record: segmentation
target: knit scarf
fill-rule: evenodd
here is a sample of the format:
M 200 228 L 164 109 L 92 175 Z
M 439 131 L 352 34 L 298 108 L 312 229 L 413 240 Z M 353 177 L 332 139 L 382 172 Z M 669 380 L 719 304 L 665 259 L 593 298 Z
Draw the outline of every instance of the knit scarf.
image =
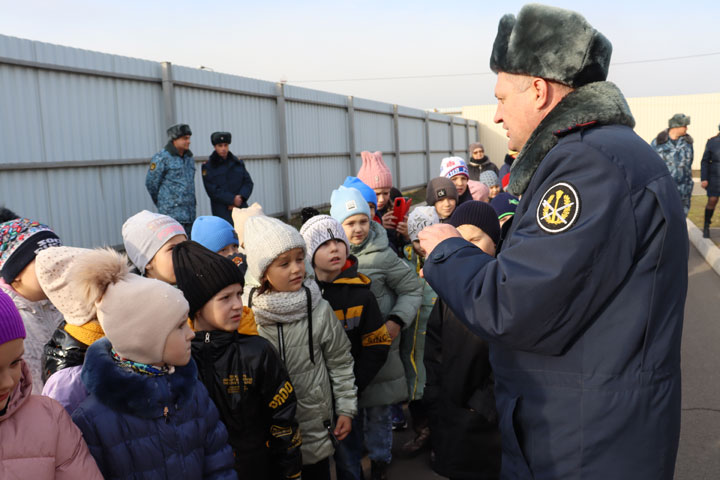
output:
M 594 82 L 575 89 L 559 102 L 551 112 L 537 126 L 511 166 L 510 182 L 507 189 L 509 193 L 518 196 L 524 193 L 541 162 L 549 152 L 558 142 L 562 135 L 577 128 L 582 128 L 593 125 L 624 125 L 632 128 L 636 125 L 622 92 L 611 82 Z
M 278 323 L 288 324 L 301 320 L 307 317 L 307 298 L 305 288 L 301 288 L 295 292 L 266 292 L 259 295 L 256 292 L 252 297 L 252 309 L 255 315 L 257 324 L 263 326 Z M 311 307 L 314 309 L 322 297 L 318 286 L 314 279 L 308 277 L 303 281 L 303 286 L 308 287 L 311 293 Z
M 118 365 L 120 367 L 126 370 L 151 376 L 159 376 L 174 373 L 174 366 L 168 366 L 158 367 L 130 360 L 121 356 L 113 349 L 111 349 L 112 358 Z
M 75 339 L 84 344 L 89 346 L 96 341 L 105 336 L 102 328 L 97 320 L 94 320 L 79 326 L 68 324 L 64 325 L 64 330 Z

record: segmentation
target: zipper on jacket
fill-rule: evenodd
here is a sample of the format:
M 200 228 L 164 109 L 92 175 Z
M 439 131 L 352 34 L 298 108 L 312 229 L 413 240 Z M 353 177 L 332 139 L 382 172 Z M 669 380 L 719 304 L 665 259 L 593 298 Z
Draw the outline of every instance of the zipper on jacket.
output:
M 210 336 L 209 332 L 206 332 L 204 343 L 210 343 Z

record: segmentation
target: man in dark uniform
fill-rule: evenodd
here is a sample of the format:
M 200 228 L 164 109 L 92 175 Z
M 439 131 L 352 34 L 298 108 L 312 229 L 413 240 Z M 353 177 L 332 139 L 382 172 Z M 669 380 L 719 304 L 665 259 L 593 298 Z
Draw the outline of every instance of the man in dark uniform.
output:
M 508 130 L 508 148 L 521 151 L 514 163 L 508 191 L 521 199 L 507 237 L 496 259 L 463 240 L 451 224 L 434 225 L 420 232 L 421 246 L 428 254 L 424 267 L 425 277 L 435 291 L 469 329 L 489 342 L 502 444 L 502 478 L 670 480 L 673 476 L 680 431 L 681 394 L 680 345 L 687 286 L 688 237 L 680 196 L 667 167 L 649 145 L 633 131 L 634 120 L 618 87 L 606 81 L 613 46 L 578 13 L 537 4 L 524 6 L 517 17 L 508 14 L 501 19 L 489 66 L 499 74 L 494 92 L 499 102 L 494 120 Z
M 247 201 L 253 190 L 253 181 L 245 166 L 243 161 L 239 159 L 228 150 L 232 135 L 228 132 L 216 132 L 211 135 L 211 141 L 214 147 L 214 152 L 210 155 L 209 160 L 202 165 L 202 176 L 205 189 L 211 201 L 212 214 L 226 220 L 232 224 L 232 218 L 231 213 L 233 208 L 246 208 L 248 205 Z
M 720 133 L 707 141 L 706 148 L 703 155 L 701 165 L 701 187 L 706 190 L 708 198 L 706 206 L 703 233 L 703 238 L 710 238 L 710 225 L 712 217 L 720 195 Z

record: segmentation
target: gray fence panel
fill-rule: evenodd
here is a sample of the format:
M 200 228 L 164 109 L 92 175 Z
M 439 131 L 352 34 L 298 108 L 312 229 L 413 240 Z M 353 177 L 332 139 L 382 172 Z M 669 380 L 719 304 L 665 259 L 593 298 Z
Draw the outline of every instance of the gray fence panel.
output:
M 331 192 L 343 183 L 344 179 L 351 174 L 349 159 L 346 155 L 329 157 L 295 158 L 289 161 L 289 171 L 293 186 L 291 193 L 291 210 L 295 211 L 308 206 L 329 204 Z
M 45 152 L 43 147 L 41 106 L 37 92 L 37 75 L 36 71 L 24 68 L 5 65 L 0 65 L 0 139 L 0 163 L 19 163 L 42 162 L 45 158 Z
M 196 156 L 207 156 L 214 150 L 209 137 L 216 131 L 230 131 L 234 137 L 230 149 L 236 155 L 278 155 L 277 115 L 276 106 L 274 99 L 262 98 L 176 86 L 177 112 L 177 121 L 188 123 L 193 132 L 191 148 Z
M 454 150 L 457 152 L 463 152 L 463 155 L 461 155 L 463 158 L 467 156 L 466 149 L 467 151 L 466 132 L 466 126 L 464 123 L 459 125 L 454 123 L 453 128 L 453 132 Z
M 425 151 L 425 127 L 423 119 L 412 119 L 403 117 L 399 117 L 398 123 L 400 144 L 400 151 L 405 152 L 410 151 L 414 152 Z
M 288 151 L 289 155 L 307 153 L 343 153 L 349 151 L 347 113 L 344 109 L 293 102 L 288 99 L 287 103 L 288 141 Z
M 437 151 L 441 150 L 449 152 L 450 150 L 450 146 L 449 123 L 433 121 L 429 122 L 430 143 L 431 151 Z
M 281 183 L 281 179 L 280 160 L 276 159 L 263 159 L 246 161 L 246 165 L 254 183 L 254 187 L 252 195 L 250 199 L 250 203 L 258 202 L 262 205 L 265 213 L 269 215 L 274 215 L 283 213 L 283 194 L 282 189 L 278 187 Z M 201 193 L 205 195 L 204 188 Z
M 163 146 L 166 139 L 166 133 L 163 127 L 164 119 L 162 97 L 162 92 L 159 84 L 143 83 L 124 80 L 113 80 L 117 101 L 118 129 L 118 140 L 119 150 L 107 158 L 140 158 L 147 157 L 149 162 L 151 156 Z
M 338 106 L 339 107 L 346 108 L 347 104 L 347 97 L 342 95 L 289 85 L 285 85 L 285 95 L 288 100 L 299 100 L 312 103 L 325 103 Z
M 42 223 L 55 227 L 52 214 L 51 205 L 56 205 L 62 203 L 49 197 L 48 178 L 48 171 L 9 171 L 0 173 L 0 206 L 5 206 L 21 216 L 33 218 Z
M 477 131 L 476 122 L 472 122 L 470 123 L 469 136 L 469 143 L 473 143 L 478 141 L 477 138 Z M 468 147 L 469 149 L 469 144 Z
M 401 154 L 400 156 L 399 167 L 401 171 L 401 189 L 410 187 L 414 187 L 425 184 L 425 170 L 424 166 L 425 162 L 425 153 L 418 153 L 416 154 Z
M 383 158 L 393 174 L 393 178 L 396 178 L 396 171 L 394 163 L 390 161 L 390 152 L 394 150 L 393 129 L 393 119 L 391 115 L 364 112 L 355 110 L 355 135 L 356 139 L 355 143 L 358 153 L 362 151 L 379 151 L 383 152 Z M 369 104 L 367 100 L 360 103 Z
M 262 95 L 275 95 L 275 85 L 270 82 L 232 75 L 186 67 L 173 65 L 172 69 L 174 81 L 195 84 L 200 87 L 204 86 L 217 88 L 250 92 Z
M 440 169 L 441 163 L 443 158 L 449 157 L 449 152 L 447 153 L 432 153 L 430 163 L 430 173 L 431 179 L 439 176 L 441 168 Z

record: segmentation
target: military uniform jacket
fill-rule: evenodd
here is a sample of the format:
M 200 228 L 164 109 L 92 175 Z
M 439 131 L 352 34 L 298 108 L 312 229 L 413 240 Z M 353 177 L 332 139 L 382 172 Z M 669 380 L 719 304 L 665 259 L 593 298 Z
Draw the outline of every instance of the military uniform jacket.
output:
M 526 187 L 511 193 L 523 193 L 510 232 L 497 258 L 493 258 L 462 239 L 453 237 L 439 244 L 426 261 L 424 271 L 429 283 L 465 325 L 489 342 L 502 444 L 502 477 L 517 479 L 543 478 L 582 479 L 672 479 L 679 438 L 681 397 L 680 344 L 687 283 L 688 237 L 677 190 L 668 171 L 653 150 L 632 131 L 633 120 L 618 89 L 605 81 L 579 88 L 565 98 L 541 124 L 541 139 L 530 137 L 514 166 L 511 182 L 528 182 Z M 534 150 L 542 155 L 528 157 L 537 167 L 524 170 L 523 151 L 532 155 Z
M 687 215 L 690 207 L 690 201 L 694 184 L 692 176 L 692 164 L 694 155 L 693 144 L 693 138 L 689 135 L 685 135 L 674 141 L 669 138 L 668 130 L 664 130 L 652 141 L 651 145 L 664 161 L 670 173 L 676 184 Z
M 267 340 L 256 335 L 246 335 L 235 332 L 213 331 L 198 331 L 192 343 L 192 355 L 197 364 L 199 376 L 219 411 L 221 419 L 227 428 L 235 462 L 235 468 L 240 479 L 282 479 L 297 478 L 302 468 L 302 460 L 300 451 L 301 437 L 295 417 L 297 404 L 296 396 L 287 372 L 276 351 Z
M 212 214 L 225 219 L 232 224 L 231 212 L 227 207 L 234 204 L 234 197 L 240 194 L 243 198 L 242 209 L 248 206 L 247 201 L 252 193 L 254 185 L 252 179 L 245 166 L 244 162 L 229 152 L 226 159 L 222 159 L 215 151 L 210 156 L 208 161 L 204 162 L 202 166 L 202 176 L 205 189 L 211 201 Z
M 146 187 L 159 213 L 170 216 L 182 224 L 192 224 L 196 215 L 196 203 L 194 179 L 195 175 L 195 168 L 193 154 L 188 149 L 181 158 L 171 141 L 163 149 L 153 156 L 146 177 Z
M 708 195 L 715 196 L 720 196 L 720 134 L 709 139 L 706 145 L 701 164 L 701 181 L 708 181 L 708 185 L 707 189 Z

